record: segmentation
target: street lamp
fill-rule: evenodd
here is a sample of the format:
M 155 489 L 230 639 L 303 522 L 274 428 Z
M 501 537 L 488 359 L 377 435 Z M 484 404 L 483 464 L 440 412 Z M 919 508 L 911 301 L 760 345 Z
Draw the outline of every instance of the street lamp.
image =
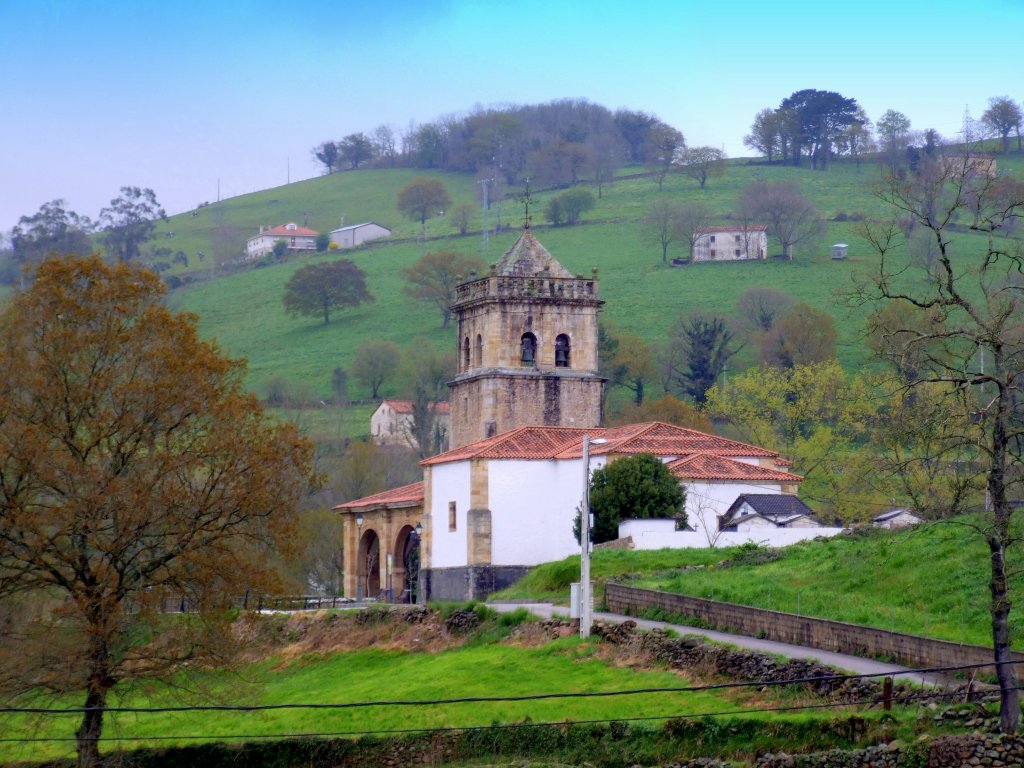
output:
M 579 592 L 580 606 L 580 635 L 581 639 L 589 638 L 592 621 L 592 603 L 590 573 L 590 542 L 591 534 L 589 496 L 590 470 L 590 444 L 598 445 L 607 443 L 606 438 L 598 438 L 591 440 L 590 435 L 584 435 L 582 444 L 583 474 L 583 484 L 581 514 L 581 580 Z
M 357 601 L 362 601 L 362 583 L 359 571 L 362 563 L 361 550 L 361 530 L 364 520 L 362 513 L 357 513 L 355 520 L 357 527 L 356 565 L 356 597 Z

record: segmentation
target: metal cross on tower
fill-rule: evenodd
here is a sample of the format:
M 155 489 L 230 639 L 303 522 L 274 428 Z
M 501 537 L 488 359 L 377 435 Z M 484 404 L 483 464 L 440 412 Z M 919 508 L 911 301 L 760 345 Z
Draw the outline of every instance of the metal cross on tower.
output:
M 530 229 L 531 219 L 529 208 L 532 201 L 532 197 L 530 193 L 529 182 L 529 178 L 527 178 L 526 183 L 525 192 L 518 197 L 518 201 L 524 205 L 524 229 Z

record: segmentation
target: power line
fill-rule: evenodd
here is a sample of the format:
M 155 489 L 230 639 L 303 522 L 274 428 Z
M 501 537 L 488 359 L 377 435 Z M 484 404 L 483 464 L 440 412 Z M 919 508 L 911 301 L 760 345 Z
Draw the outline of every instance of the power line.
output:
M 996 666 L 996 662 L 981 662 L 964 665 L 919 668 L 906 670 L 846 675 L 829 674 L 783 680 L 738 681 L 691 686 L 672 686 L 650 687 L 612 691 L 575 691 L 499 696 L 458 697 L 442 699 L 388 700 L 332 703 L 297 703 L 250 705 L 188 705 L 157 707 L 71 707 L 58 709 L 41 707 L 0 707 L 0 714 L 68 715 L 99 711 L 114 714 L 178 713 L 187 712 L 220 711 L 254 712 L 297 709 L 324 710 L 354 709 L 385 706 L 390 707 L 440 706 L 469 703 L 500 703 L 572 698 L 601 698 L 659 693 L 688 693 L 752 687 L 777 687 L 810 683 L 832 683 L 881 677 L 931 674 L 969 670 Z
M 452 726 L 434 727 L 270 734 L 169 735 L 155 736 L 102 736 L 97 741 L 105 742 L 191 740 L 219 740 L 223 741 L 342 737 L 356 736 L 403 735 L 422 733 L 467 732 L 562 726 L 590 725 L 617 722 L 635 722 L 714 718 L 753 714 L 831 709 L 878 704 L 877 698 L 843 702 L 833 702 L 702 712 L 625 717 L 592 718 L 594 719 L 510 723 L 473 726 Z M 896 699 L 894 703 L 905 704 L 916 701 L 960 697 L 962 692 L 935 693 L 923 692 Z M 24 738 L 0 738 L 0 743 L 29 743 L 76 742 L 77 737 L 28 737 Z M 1018 686 L 1014 690 L 1023 690 L 1024 686 Z

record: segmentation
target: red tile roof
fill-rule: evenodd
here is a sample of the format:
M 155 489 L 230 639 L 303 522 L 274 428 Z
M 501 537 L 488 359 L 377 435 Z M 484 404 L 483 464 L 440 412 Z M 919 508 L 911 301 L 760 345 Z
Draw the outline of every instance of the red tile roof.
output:
M 265 229 L 261 234 L 272 236 L 311 236 L 316 237 L 320 232 L 296 225 L 290 229 L 288 227 L 291 222 L 289 224 L 281 225 Z
M 386 399 L 381 402 L 382 406 L 386 404 L 390 406 L 396 413 L 407 414 L 412 414 L 413 410 L 413 402 L 410 400 Z M 435 403 L 435 414 L 446 415 L 450 413 L 450 404 L 446 401 Z
M 422 480 L 414 483 L 348 502 L 335 506 L 335 510 L 351 510 L 391 506 L 405 506 L 424 502 L 424 484 Z
M 721 480 L 757 482 L 764 481 L 786 483 L 799 483 L 804 479 L 800 476 L 786 471 L 736 461 L 729 458 L 703 453 L 699 453 L 674 460 L 667 465 L 674 476 L 686 480 Z
M 590 435 L 591 439 L 606 439 L 606 443 L 591 446 L 591 455 L 652 453 L 661 456 L 679 457 L 697 453 L 705 453 L 721 456 L 763 457 L 777 459 L 776 452 L 694 430 L 658 422 L 649 422 L 612 428 L 576 428 L 533 426 L 521 427 L 502 434 L 460 447 L 424 460 L 421 465 L 431 465 L 476 458 L 518 459 L 523 460 L 569 459 L 582 456 L 582 440 L 585 435 Z

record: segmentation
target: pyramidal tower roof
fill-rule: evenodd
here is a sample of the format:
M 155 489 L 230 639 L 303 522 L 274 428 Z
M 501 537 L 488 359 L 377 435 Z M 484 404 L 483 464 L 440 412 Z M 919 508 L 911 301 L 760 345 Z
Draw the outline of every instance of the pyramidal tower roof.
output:
M 510 249 L 506 251 L 497 264 L 497 274 L 504 276 L 515 276 L 536 277 L 542 275 L 559 278 L 573 278 L 572 274 L 566 269 L 543 247 L 533 234 L 527 227 Z

